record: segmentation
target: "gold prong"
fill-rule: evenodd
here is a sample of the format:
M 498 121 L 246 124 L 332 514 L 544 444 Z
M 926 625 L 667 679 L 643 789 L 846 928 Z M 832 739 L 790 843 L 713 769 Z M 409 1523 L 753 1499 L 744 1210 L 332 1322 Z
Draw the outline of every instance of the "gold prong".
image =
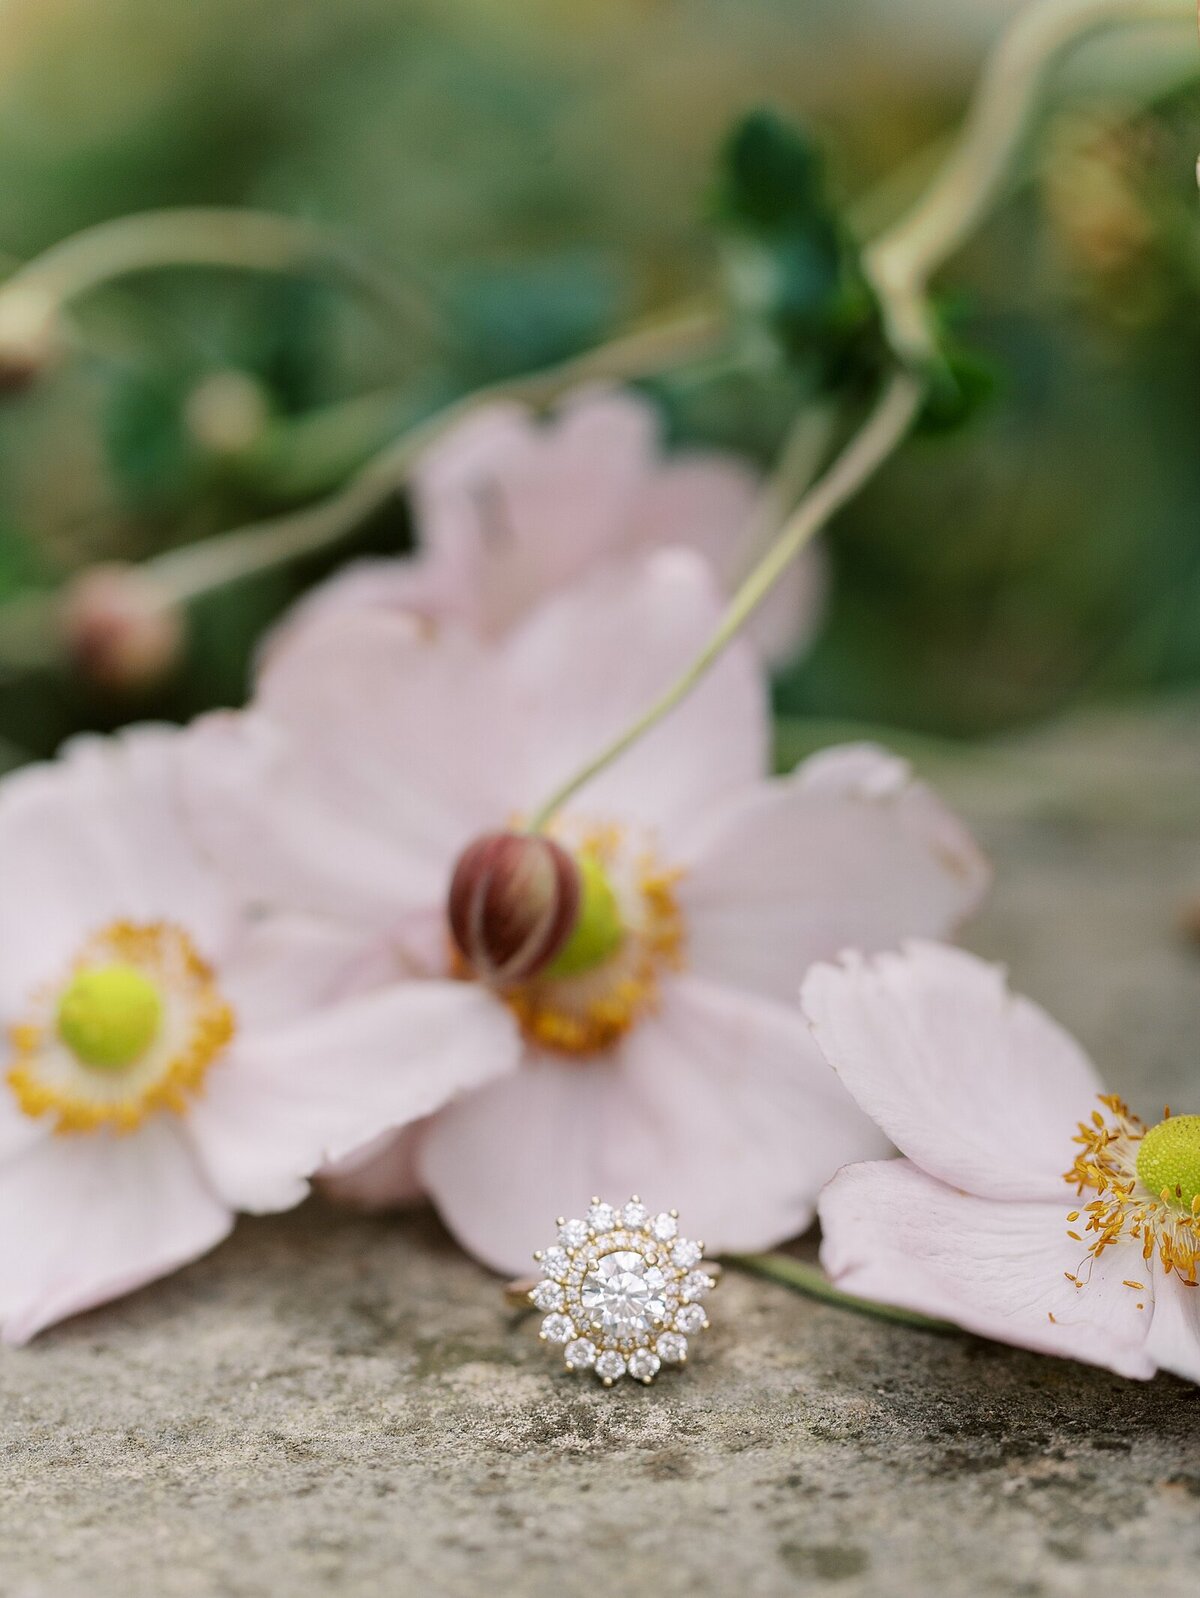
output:
M 593 1206 L 600 1204 L 600 1199 L 598 1195 L 592 1195 L 590 1202 Z
M 679 1216 L 679 1213 L 677 1209 L 672 1209 L 668 1212 L 671 1216 L 671 1217 L 677 1220 Z
M 566 1217 L 561 1215 L 556 1218 L 556 1226 L 561 1227 L 565 1222 Z

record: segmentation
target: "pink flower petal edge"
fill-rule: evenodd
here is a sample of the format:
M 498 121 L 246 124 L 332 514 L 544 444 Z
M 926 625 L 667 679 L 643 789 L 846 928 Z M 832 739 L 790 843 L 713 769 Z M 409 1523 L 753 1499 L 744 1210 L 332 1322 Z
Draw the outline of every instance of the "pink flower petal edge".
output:
M 839 1172 L 821 1194 L 822 1262 L 835 1284 L 850 1293 L 952 1321 L 970 1331 L 1009 1344 L 1097 1364 L 1129 1377 L 1148 1379 L 1158 1368 L 1200 1379 L 1200 1292 L 1143 1254 L 1141 1239 L 1123 1228 L 1101 1249 L 1087 1227 L 1088 1198 L 1064 1179 L 1078 1152 L 1075 1133 L 1096 1107 L 1098 1076 L 1078 1045 L 1037 1006 L 1008 992 L 1003 971 L 959 950 L 914 941 L 899 954 L 846 955 L 839 965 L 817 965 L 803 984 L 802 1005 L 820 1050 L 863 1110 L 886 1132 L 907 1158 L 851 1165 Z

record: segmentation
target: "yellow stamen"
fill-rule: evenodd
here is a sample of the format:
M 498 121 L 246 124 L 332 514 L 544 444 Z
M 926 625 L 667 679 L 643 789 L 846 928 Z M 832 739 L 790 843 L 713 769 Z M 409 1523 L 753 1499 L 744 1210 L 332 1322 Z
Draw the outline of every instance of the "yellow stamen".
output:
M 185 932 L 171 924 L 115 922 L 87 942 L 64 986 L 33 996 L 30 1016 L 9 1029 L 14 1059 L 6 1077 L 22 1111 L 31 1117 L 52 1116 L 58 1132 L 86 1132 L 105 1126 L 129 1132 L 154 1112 L 185 1113 L 190 1099 L 200 1091 L 206 1072 L 234 1035 L 234 1016 L 216 988 L 214 975 Z M 144 984 L 159 1000 L 152 1028 L 110 1027 L 101 1039 L 103 1060 L 88 1059 L 77 1043 L 96 1056 L 95 1038 L 61 1020 L 88 974 L 118 969 L 130 974 L 116 984 L 128 998 Z M 101 989 L 110 1001 L 114 984 L 108 979 Z
M 1096 1195 L 1078 1212 L 1085 1216 L 1089 1256 L 1097 1258 L 1126 1235 L 1141 1244 L 1142 1258 L 1148 1263 L 1156 1259 L 1166 1275 L 1174 1272 L 1183 1285 L 1197 1286 L 1197 1265 L 1200 1261 L 1200 1209 L 1180 1179 L 1155 1191 L 1146 1181 L 1160 1181 L 1159 1158 L 1141 1159 L 1144 1142 L 1151 1135 L 1118 1096 L 1101 1096 L 1108 1117 L 1094 1111 L 1089 1123 L 1081 1123 L 1074 1141 L 1082 1147 L 1065 1179 L 1081 1196 L 1089 1191 Z M 1145 1291 L 1144 1283 L 1125 1281 L 1131 1291 Z

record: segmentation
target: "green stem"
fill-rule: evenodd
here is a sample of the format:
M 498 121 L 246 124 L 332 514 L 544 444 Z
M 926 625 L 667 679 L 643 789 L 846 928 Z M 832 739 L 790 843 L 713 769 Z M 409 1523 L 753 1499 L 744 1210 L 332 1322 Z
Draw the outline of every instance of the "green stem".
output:
M 664 371 L 679 362 L 709 353 L 726 336 L 723 318 L 713 306 L 694 302 L 589 352 L 524 376 L 490 385 L 454 402 L 412 428 L 368 461 L 339 492 L 313 506 L 232 529 L 152 558 L 141 565 L 171 602 L 182 604 L 254 575 L 332 546 L 375 511 L 404 484 L 416 459 L 437 437 L 483 405 L 507 398 L 542 406 L 577 385 L 590 381 L 623 382 Z M 48 665 L 60 649 L 54 622 L 61 599 L 56 592 L 37 592 L 0 604 L 0 664 L 20 670 Z
M 793 558 L 876 471 L 905 438 L 923 403 L 941 358 L 925 292 L 931 275 L 969 236 L 1000 198 L 1049 73 L 1069 48 L 1096 30 L 1113 25 L 1190 19 L 1195 0 L 1040 0 L 1017 18 L 987 63 L 963 130 L 928 189 L 899 222 L 885 232 L 864 254 L 864 268 L 876 291 L 891 346 L 902 366 L 887 381 L 876 405 L 859 432 L 780 529 L 776 541 L 738 591 L 711 638 L 687 670 L 633 724 L 559 788 L 534 815 L 530 830 L 542 830 L 562 805 L 643 736 L 696 686 L 767 594 Z
M 893 348 L 906 360 L 920 365 L 936 358 L 936 341 L 925 296 L 931 277 L 963 244 L 1003 197 L 1048 80 L 1065 55 L 1093 34 L 1110 27 L 1194 21 L 1196 0 L 1041 0 L 1018 15 L 986 62 L 964 126 L 927 190 L 903 218 L 877 238 L 864 254 L 864 267 L 880 299 Z
M 109 282 L 136 273 L 182 267 L 206 267 L 291 274 L 336 270 L 373 298 L 385 303 L 409 320 L 432 321 L 424 296 L 394 273 L 368 265 L 340 239 L 320 227 L 282 215 L 237 208 L 181 207 L 136 213 L 102 222 L 64 239 L 14 271 L 0 286 L 0 306 L 21 299 L 36 300 L 58 310 Z
M 480 407 L 500 399 L 515 399 L 539 406 L 585 381 L 621 382 L 655 373 L 711 348 L 725 334 L 722 318 L 708 306 L 687 306 L 661 321 L 634 331 L 595 350 L 525 376 L 493 384 L 452 403 L 408 431 L 369 461 L 338 494 L 303 510 L 239 527 L 151 559 L 146 566 L 180 603 L 329 546 L 369 516 L 405 482 L 417 457 L 439 436 Z
M 922 384 L 912 375 L 901 370 L 893 374 L 863 427 L 785 522 L 776 539 L 739 588 L 709 640 L 687 669 L 639 718 L 557 790 L 536 812 L 529 823 L 529 831 L 542 831 L 564 803 L 632 745 L 691 692 L 731 642 L 789 564 L 836 511 L 849 500 L 882 463 L 908 431 L 923 398 Z
M 952 1324 L 894 1306 L 860 1298 L 841 1291 L 833 1285 L 819 1268 L 788 1255 L 775 1253 L 722 1256 L 729 1265 L 776 1282 L 809 1297 L 868 1317 L 942 1334 L 957 1330 Z

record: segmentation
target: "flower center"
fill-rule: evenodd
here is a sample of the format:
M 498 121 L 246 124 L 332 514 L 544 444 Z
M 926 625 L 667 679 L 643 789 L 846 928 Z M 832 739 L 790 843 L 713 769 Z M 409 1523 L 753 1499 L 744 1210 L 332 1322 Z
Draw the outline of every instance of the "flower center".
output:
M 681 965 L 685 931 L 673 888 L 680 872 L 663 868 L 645 843 L 634 839 L 619 827 L 574 827 L 565 821 L 556 840 L 572 851 L 581 869 L 583 891 L 579 919 L 568 943 L 545 970 L 501 993 L 532 1043 L 558 1053 L 580 1056 L 608 1049 L 657 1003 L 661 975 Z
M 545 975 L 552 977 L 574 976 L 605 963 L 619 948 L 625 932 L 619 903 L 600 860 L 592 852 L 584 852 L 577 859 L 581 882 L 578 918 L 565 946 L 546 969 Z
M 1067 1217 L 1073 1223 L 1082 1222 L 1085 1236 L 1073 1230 L 1067 1235 L 1087 1243 L 1087 1254 L 1094 1259 L 1126 1235 L 1138 1241 L 1147 1264 L 1157 1257 L 1165 1273 L 1176 1272 L 1181 1280 L 1196 1286 L 1200 1247 L 1200 1116 L 1169 1117 L 1148 1131 L 1117 1096 L 1100 1097 L 1107 1115 L 1095 1110 L 1089 1122 L 1081 1123 L 1075 1141 L 1082 1149 L 1064 1178 L 1081 1196 L 1089 1191 L 1097 1195 Z M 1143 1283 L 1130 1281 L 1125 1284 L 1136 1292 L 1144 1290 Z
M 122 1069 L 131 1065 L 148 1049 L 162 1027 L 162 1001 L 156 985 L 138 969 L 125 963 L 82 968 L 64 990 L 57 1009 L 58 1035 L 83 1064 L 100 1069 Z
M 1195 1207 L 1200 1190 L 1200 1115 L 1188 1115 L 1166 1119 L 1148 1130 L 1143 1137 L 1136 1159 L 1137 1176 L 1147 1190 L 1160 1196 L 1164 1203 L 1190 1212 Z
M 64 981 L 32 995 L 27 1017 L 9 1030 L 13 1059 L 6 1077 L 22 1111 L 31 1117 L 54 1116 L 58 1132 L 90 1131 L 106 1125 L 121 1131 L 131 1130 L 151 1113 L 164 1110 L 182 1114 L 201 1087 L 205 1073 L 233 1036 L 235 1018 L 215 986 L 213 974 L 183 930 L 170 924 L 115 922 L 89 940 Z

